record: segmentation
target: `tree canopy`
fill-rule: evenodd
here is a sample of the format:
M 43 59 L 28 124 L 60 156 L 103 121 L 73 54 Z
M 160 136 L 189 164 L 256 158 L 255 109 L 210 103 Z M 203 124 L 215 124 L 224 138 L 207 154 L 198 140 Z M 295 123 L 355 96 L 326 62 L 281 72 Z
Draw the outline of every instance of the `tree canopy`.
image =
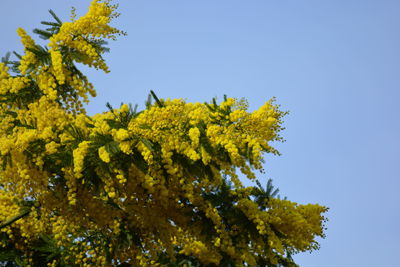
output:
M 108 105 L 108 110 L 93 116 L 87 116 L 84 106 L 96 92 L 89 80 L 79 69 L 77 63 L 109 72 L 102 55 L 109 50 L 105 46 L 107 41 L 125 33 L 111 26 L 110 21 L 119 15 L 111 1 L 93 0 L 85 16 L 77 18 L 74 13 L 70 22 L 63 22 L 50 10 L 53 21 L 41 23 L 48 28 L 33 31 L 49 43 L 45 46 L 40 45 L 20 27 L 17 31 L 25 50 L 22 55 L 15 53 L 16 60 L 11 60 L 8 53 L 0 64 L 0 262 L 7 266 L 297 266 L 290 255 L 319 248 L 316 237 L 324 237 L 326 207 L 315 204 L 302 205 L 279 197 L 270 180 L 263 187 L 254 174 L 262 169 L 264 153 L 279 154 L 270 144 L 274 141 L 281 141 L 282 119 L 285 114 L 272 99 L 254 112 L 249 112 L 246 101 L 226 97 L 219 103 L 214 99 L 208 103 L 191 103 L 181 99 L 159 99 L 152 91 L 144 109 L 140 111 L 128 104 L 115 108 Z M 238 173 L 254 182 L 255 186 L 244 186 Z

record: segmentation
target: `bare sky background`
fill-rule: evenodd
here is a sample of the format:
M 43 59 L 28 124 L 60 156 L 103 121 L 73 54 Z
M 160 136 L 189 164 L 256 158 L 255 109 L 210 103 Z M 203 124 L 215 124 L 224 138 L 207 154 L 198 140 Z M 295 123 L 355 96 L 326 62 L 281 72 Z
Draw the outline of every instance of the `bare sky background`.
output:
M 274 95 L 284 110 L 291 110 L 286 118 L 283 135 L 287 142 L 276 145 L 283 155 L 279 157 L 266 155 L 266 175 L 261 180 L 272 178 L 284 197 L 300 203 L 318 203 L 330 207 L 327 238 L 321 241 L 321 250 L 295 256 L 301 267 L 398 267 L 399 244 L 400 198 L 399 190 L 400 114 L 399 100 L 400 72 L 400 2 L 387 0 L 290 1 L 260 0 L 245 1 L 231 0 L 210 1 L 154 0 L 120 1 L 120 11 L 122 15 L 113 24 L 129 33 L 110 45 L 111 53 L 106 56 L 111 70 L 110 74 L 88 71 L 99 95 L 87 107 L 91 114 L 104 111 L 106 101 L 116 106 L 123 102 L 143 104 L 151 88 L 161 97 L 184 98 L 188 101 L 207 101 L 216 96 L 247 97 L 252 110 L 257 108 Z M 49 19 L 48 9 L 53 9 L 64 21 L 69 20 L 70 6 L 76 6 L 79 15 L 85 13 L 90 2 L 86 0 L 0 0 L 2 14 L 0 20 L 1 30 L 0 55 L 10 50 L 22 51 L 15 29 L 22 26 L 29 32 L 40 25 L 40 21 Z

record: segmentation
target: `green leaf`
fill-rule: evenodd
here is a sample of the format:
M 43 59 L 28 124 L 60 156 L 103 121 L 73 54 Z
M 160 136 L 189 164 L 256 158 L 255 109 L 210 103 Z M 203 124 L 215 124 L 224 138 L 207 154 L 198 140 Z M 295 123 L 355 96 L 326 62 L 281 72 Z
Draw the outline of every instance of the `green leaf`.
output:
M 5 63 L 5 64 L 9 63 L 9 61 L 11 53 L 9 52 L 7 52 L 4 57 L 1 58 L 1 62 Z
M 107 143 L 105 146 L 106 151 L 111 155 L 114 155 L 120 152 L 119 143 L 115 141 L 114 141 Z
M 58 23 L 60 25 L 62 25 L 62 22 L 54 12 L 54 11 L 50 9 L 49 12 L 52 16 Z
M 22 56 L 16 52 L 14 50 L 13 53 L 17 58 L 21 60 L 22 58 Z
M 60 25 L 60 24 L 55 22 L 41 21 L 40 23 L 44 25 L 52 26 L 57 27 L 61 26 Z
M 147 148 L 153 152 L 154 152 L 154 146 L 152 142 L 145 138 L 142 137 L 138 139 L 147 147 Z
M 33 33 L 38 34 L 40 38 L 46 40 L 50 39 L 50 38 L 53 34 L 53 33 L 43 30 L 35 28 L 33 31 Z
M 140 126 L 139 124 L 139 128 L 143 129 L 147 129 L 151 130 L 153 128 L 150 126 L 145 124 L 141 124 Z
M 158 105 L 159 107 L 163 107 L 166 106 L 162 103 L 152 89 L 151 91 L 150 89 L 150 92 L 152 96 Z
M 8 248 L 1 248 L 0 251 L 0 262 L 13 261 L 17 256 L 18 255 L 14 249 Z

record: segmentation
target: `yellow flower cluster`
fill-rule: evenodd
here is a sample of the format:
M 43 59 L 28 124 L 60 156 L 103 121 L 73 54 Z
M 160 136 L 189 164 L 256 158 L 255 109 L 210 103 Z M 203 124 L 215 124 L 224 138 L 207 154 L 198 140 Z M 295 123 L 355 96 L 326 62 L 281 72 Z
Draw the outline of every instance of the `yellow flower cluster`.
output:
M 210 264 L 219 264 L 221 257 L 220 255 L 211 249 L 206 247 L 204 243 L 197 241 L 187 240 L 187 242 L 185 242 L 185 246 L 179 253 L 183 254 L 197 257 L 202 262 L 207 265 Z
M 116 6 L 111 5 L 109 1 L 105 1 L 93 0 L 86 15 L 78 19 L 71 22 L 65 23 L 61 26 L 59 33 L 58 33 L 51 37 L 49 45 L 51 47 L 51 51 L 58 51 L 62 46 L 66 46 L 72 48 L 86 56 L 82 63 L 108 72 L 108 68 L 103 59 L 101 58 L 99 53 L 104 51 L 96 51 L 96 48 L 89 42 L 94 38 L 101 38 L 105 39 L 108 38 L 115 39 L 116 35 L 123 34 L 123 32 L 108 25 L 112 18 L 118 15 L 115 11 Z
M 87 93 L 94 95 L 95 91 L 84 75 L 71 71 L 62 48 L 68 47 L 84 55 L 81 63 L 108 71 L 100 55 L 101 49 L 93 45 L 96 38 L 114 38 L 120 31 L 109 26 L 110 19 L 117 15 L 109 1 L 93 1 L 86 16 L 62 25 L 59 32 L 50 37 L 50 65 L 46 65 L 28 51 L 35 43 L 22 29 L 17 30 L 26 49 L 20 65 L 21 75 L 12 76 L 6 65 L 0 63 L 0 100 L 5 103 L 0 105 L 0 165 L 4 166 L 0 171 L 0 224 L 19 214 L 21 206 L 26 208 L 28 200 L 29 215 L 0 230 L 7 234 L 7 240 L 0 245 L 12 244 L 22 252 L 28 263 L 33 261 L 34 246 L 43 238 L 54 240 L 56 246 L 63 248 L 60 257 L 47 265 L 56 266 L 61 262 L 66 265 L 93 266 L 110 266 L 112 262 L 127 262 L 135 266 L 158 266 L 162 252 L 171 260 L 184 256 L 194 258 L 205 265 L 219 265 L 226 256 L 235 266 L 256 266 L 260 257 L 274 265 L 287 252 L 313 250 L 317 245 L 314 237 L 323 236 L 324 213 L 327 209 L 318 205 L 301 205 L 285 200 L 270 198 L 263 208 L 252 199 L 255 188 L 243 186 L 236 171 L 240 171 L 251 180 L 255 179 L 254 169 L 262 170 L 263 153 L 278 153 L 269 144 L 280 139 L 281 121 L 284 114 L 272 100 L 253 112 L 248 112 L 246 103 L 229 97 L 218 104 L 189 103 L 181 99 L 162 99 L 137 114 L 125 104 L 119 108 L 88 117 L 79 99 L 87 100 Z M 227 179 L 234 183 L 229 189 Z
M 76 177 L 77 178 L 83 177 L 82 176 L 82 171 L 84 167 L 84 160 L 85 156 L 87 153 L 90 143 L 91 142 L 85 141 L 83 142 L 81 142 L 78 146 L 73 152 L 74 166 L 74 170 Z
M 6 234 L 6 238 L 3 237 L 0 241 L 0 248 L 3 249 L 9 245 L 9 242 L 15 242 L 15 246 L 22 249 L 26 247 L 29 243 L 38 238 L 38 236 L 46 230 L 46 224 L 38 219 L 39 217 L 35 207 L 32 207 L 29 214 L 28 218 L 24 218 L 20 219 L 9 225 L 0 229 L 0 232 Z M 20 212 L 20 208 L 17 202 L 17 198 L 10 192 L 4 190 L 0 190 L 0 223 L 5 223 L 9 221 L 14 219 Z M 23 238 L 16 238 L 21 237 Z
M 22 76 L 9 77 L 8 73 L 8 69 L 2 62 L 0 65 L 0 99 L 6 98 L 7 93 L 18 94 L 22 89 L 26 90 L 36 84 L 42 93 L 29 92 L 39 98 L 42 94 L 51 100 L 60 100 L 64 103 L 65 107 L 73 113 L 85 112 L 79 99 L 83 99 L 83 102 L 88 102 L 88 94 L 95 97 L 96 93 L 92 85 L 82 73 L 76 73 L 76 69 L 73 67 L 72 61 L 81 63 L 101 69 L 108 72 L 108 68 L 104 60 L 101 55 L 106 50 L 97 44 L 101 41 L 108 38 L 115 39 L 116 36 L 125 33 L 117 29 L 109 26 L 111 19 L 119 15 L 115 12 L 116 6 L 107 1 L 93 0 L 87 14 L 71 22 L 63 23 L 60 27 L 58 31 L 51 36 L 49 42 L 48 59 L 41 58 L 32 51 L 36 50 L 43 54 L 45 50 L 41 51 L 30 36 L 20 27 L 17 32 L 24 47 L 24 54 L 21 59 L 18 68 Z M 71 51 L 80 56 L 72 56 L 64 51 Z M 34 101 L 38 98 L 27 100 L 28 101 Z
M 17 93 L 22 89 L 28 86 L 28 85 L 30 81 L 28 78 L 24 77 L 11 77 L 9 78 L 0 80 L 0 94 L 4 94 L 3 95 L 10 93 Z
M 110 156 L 108 152 L 107 152 L 105 147 L 103 146 L 99 148 L 98 151 L 100 159 L 105 162 L 108 163 L 110 162 Z
M 192 145 L 195 147 L 197 147 L 199 144 L 200 130 L 196 127 L 194 127 L 189 130 L 188 134 L 192 142 Z
M 21 74 L 25 75 L 30 67 L 35 66 L 36 66 L 38 62 L 37 58 L 34 53 L 28 50 L 30 48 L 34 48 L 36 44 L 35 43 L 33 39 L 28 35 L 24 29 L 20 28 L 17 29 L 17 33 L 21 38 L 21 43 L 23 44 L 24 48 L 25 55 L 22 58 L 20 62 L 19 70 L 21 71 Z
M 275 222 L 269 217 L 279 218 L 278 214 L 270 215 L 271 211 L 261 212 L 255 203 L 248 199 L 249 191 L 244 190 L 234 170 L 238 168 L 251 179 L 255 178 L 248 160 L 257 168 L 263 151 L 268 151 L 268 143 L 276 138 L 282 113 L 270 101 L 258 111 L 250 113 L 243 109 L 236 110 L 237 102 L 232 98 L 211 109 L 201 103 L 187 103 L 181 99 L 162 100 L 163 106 L 154 105 L 135 116 L 128 117 L 131 112 L 127 106 L 90 117 L 83 114 L 73 115 L 49 98 L 45 97 L 36 102 L 29 104 L 27 109 L 16 110 L 15 118 L 4 109 L 2 113 L 10 126 L 2 128 L 0 144 L 4 161 L 10 155 L 17 164 L 9 165 L 1 172 L 2 184 L 17 196 L 29 196 L 34 191 L 44 213 L 51 214 L 56 208 L 62 216 L 50 216 L 50 221 L 41 219 L 42 223 L 52 226 L 50 230 L 59 244 L 66 247 L 71 246 L 73 262 L 91 262 L 95 258 L 104 259 L 106 251 L 94 251 L 88 248 L 82 255 L 82 244 L 74 242 L 70 237 L 80 235 L 76 231 L 77 225 L 84 225 L 92 231 L 103 231 L 113 240 L 118 233 L 133 226 L 150 235 L 143 237 L 142 244 L 149 248 L 144 258 L 136 246 L 118 251 L 115 257 L 130 259 L 133 254 L 135 263 L 147 263 L 154 261 L 159 249 L 173 251 L 171 237 L 180 240 L 181 254 L 194 256 L 206 264 L 218 264 L 223 254 L 229 255 L 238 264 L 244 261 L 251 265 L 254 261 L 247 240 L 235 244 L 233 240 L 237 233 L 248 231 L 237 224 L 234 231 L 228 231 L 219 211 L 201 195 L 205 192 L 222 185 L 222 174 L 229 175 L 239 191 L 232 191 L 232 195 L 239 196 L 238 207 L 256 226 L 261 236 L 268 235 L 271 249 L 265 252 L 263 248 L 257 248 L 257 253 L 273 254 L 272 250 L 281 253 L 284 243 L 300 250 L 312 247 L 314 234 L 320 234 L 321 210 L 304 209 L 303 214 L 313 215 L 314 221 L 303 219 L 314 230 L 300 231 L 305 225 L 292 223 L 287 229 L 298 229 L 286 243 L 277 238 L 268 225 Z M 201 234 L 202 223 L 192 225 L 186 214 L 189 210 L 184 200 L 203 212 L 213 225 L 215 240 L 211 243 Z M 65 179 L 65 186 L 53 184 L 52 179 Z M 82 171 L 88 167 L 93 169 L 91 176 L 84 176 Z M 162 246 L 153 247 L 152 242 L 156 237 Z M 265 243 L 261 240 L 252 242 L 260 247 Z M 125 222 L 118 220 L 120 216 L 130 218 Z M 112 200 L 118 208 L 108 204 Z M 177 226 L 185 231 L 176 231 Z M 265 131 L 258 130 L 260 124 Z M 7 130 L 13 126 L 12 134 Z M 68 161 L 68 150 L 72 158 Z M 49 186 L 54 187 L 52 191 L 48 190 Z M 236 114 L 232 120 L 232 113 Z
M 60 85 L 63 85 L 65 82 L 65 77 L 63 68 L 62 55 L 60 51 L 54 50 L 52 50 L 50 51 L 53 68 L 53 74 Z
M 3 63 L 0 63 L 0 81 L 8 77 L 9 77 L 8 71 L 8 67 Z

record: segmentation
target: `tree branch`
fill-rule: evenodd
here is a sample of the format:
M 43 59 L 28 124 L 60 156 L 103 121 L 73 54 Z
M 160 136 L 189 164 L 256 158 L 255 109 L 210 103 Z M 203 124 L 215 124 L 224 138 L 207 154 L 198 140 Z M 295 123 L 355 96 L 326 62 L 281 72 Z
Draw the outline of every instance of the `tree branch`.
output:
M 16 221 L 28 215 L 31 211 L 30 207 L 29 209 L 24 209 L 20 214 L 16 215 L 9 219 L 1 223 L 0 224 L 0 229 L 1 229 L 9 225 L 10 225 Z

